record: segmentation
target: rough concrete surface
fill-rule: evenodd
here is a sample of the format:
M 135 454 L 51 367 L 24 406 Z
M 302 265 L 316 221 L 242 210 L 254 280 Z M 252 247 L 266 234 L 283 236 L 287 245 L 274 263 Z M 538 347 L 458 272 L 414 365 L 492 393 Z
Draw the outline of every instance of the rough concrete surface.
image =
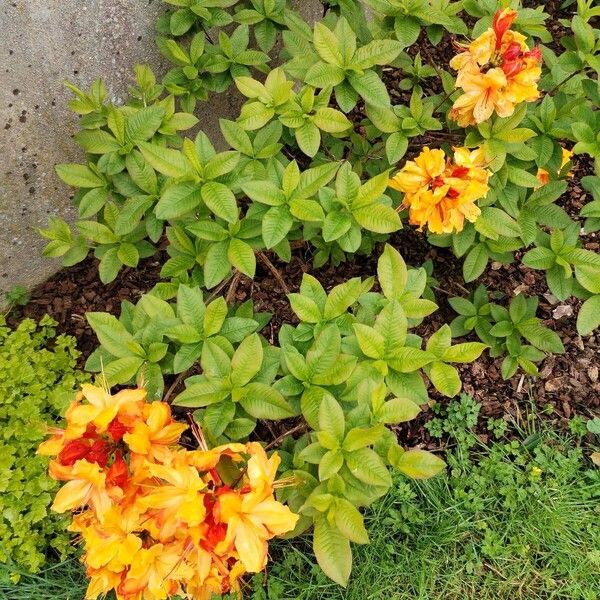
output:
M 71 204 L 71 190 L 58 179 L 54 171 L 54 164 L 80 161 L 84 154 L 70 137 L 77 131 L 77 117 L 67 109 L 67 102 L 72 96 L 62 83 L 67 80 L 85 89 L 97 78 L 104 79 L 111 99 L 116 102 L 123 98 L 132 80 L 132 68 L 137 63 L 149 63 L 160 78 L 167 70 L 154 44 L 154 28 L 157 17 L 167 6 L 157 0 L 0 0 L 0 307 L 6 291 L 17 285 L 34 286 L 59 268 L 59 262 L 40 257 L 45 243 L 35 229 L 46 226 L 49 216 L 59 216 L 70 221 L 76 216 Z M 218 118 L 223 117 L 236 118 L 241 100 L 235 93 L 214 95 L 207 103 L 198 105 L 196 113 L 204 130 L 219 143 Z M 296 0 L 297 5 L 306 18 L 319 17 L 323 7 L 318 0 Z

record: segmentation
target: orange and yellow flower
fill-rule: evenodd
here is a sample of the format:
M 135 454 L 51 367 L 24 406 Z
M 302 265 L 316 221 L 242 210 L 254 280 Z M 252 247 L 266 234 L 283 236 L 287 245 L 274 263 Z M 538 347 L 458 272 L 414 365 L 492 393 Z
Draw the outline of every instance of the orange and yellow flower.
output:
M 509 29 L 517 16 L 516 10 L 505 9 L 496 13 L 493 20 L 493 26 L 468 45 L 457 45 L 461 51 L 450 62 L 450 66 L 457 71 L 456 87 L 462 89 L 464 93 L 455 101 L 449 116 L 463 127 L 480 123 L 489 119 L 494 112 L 503 118 L 512 115 L 517 104 L 536 100 L 539 96 L 537 84 L 541 76 L 541 54 L 538 48 L 531 50 L 527 46 L 525 36 Z
M 560 168 L 557 174 L 559 174 L 569 162 L 573 155 L 573 151 L 569 150 L 565 148 L 562 148 L 562 159 L 561 163 Z M 542 168 L 538 168 L 537 177 L 540 182 L 540 187 L 547 184 L 550 180 L 550 175 L 548 171 Z M 573 173 L 569 171 L 566 177 L 571 177 Z
M 268 540 L 295 527 L 298 517 L 274 498 L 276 472 L 280 461 L 276 454 L 269 457 L 259 443 L 230 444 L 207 450 L 189 451 L 176 445 L 186 426 L 173 421 L 169 405 L 162 402 L 147 403 L 144 390 L 125 390 L 114 395 L 101 388 L 87 386 L 66 412 L 66 429 L 49 429 L 51 438 L 40 446 L 39 453 L 54 456 L 49 467 L 51 477 L 66 482 L 56 495 L 53 509 L 59 512 L 76 511 L 69 530 L 79 535 L 84 545 L 83 561 L 90 581 L 85 600 L 94 600 L 113 591 L 117 600 L 164 600 L 176 596 L 198 600 L 209 600 L 215 595 L 238 591 L 240 577 L 247 572 L 258 572 L 266 565 Z M 228 473 L 237 468 L 235 480 L 227 485 L 219 474 L 221 460 L 226 460 Z
M 481 148 L 471 151 L 465 148 L 454 148 L 454 161 L 447 159 L 442 149 L 431 150 L 427 146 L 414 161 L 408 161 L 405 165 L 389 182 L 389 186 L 404 193 L 403 206 L 409 209 L 409 219 L 411 224 L 418 225 L 420 230 L 427 226 L 430 231 L 437 234 L 459 232 L 463 229 L 465 220 L 473 222 L 479 217 L 480 211 L 475 202 L 485 196 L 489 190 L 488 181 L 491 173 L 485 167 L 485 156 Z

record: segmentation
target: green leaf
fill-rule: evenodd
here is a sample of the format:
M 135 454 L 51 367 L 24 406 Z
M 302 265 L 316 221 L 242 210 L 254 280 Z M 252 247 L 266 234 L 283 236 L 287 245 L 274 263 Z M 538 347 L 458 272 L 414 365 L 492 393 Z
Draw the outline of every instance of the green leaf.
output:
M 224 184 L 213 181 L 209 181 L 202 186 L 201 191 L 201 195 L 202 199 L 206 205 L 214 214 L 230 223 L 235 223 L 238 219 L 239 211 L 236 199 L 232 191 Z
M 104 186 L 105 182 L 88 167 L 84 165 L 69 163 L 71 164 L 60 164 L 55 167 L 56 172 L 62 181 L 71 186 L 85 188 L 99 188 Z
M 99 340 L 101 345 L 114 356 L 118 358 L 122 358 L 135 354 L 141 357 L 144 357 L 144 350 L 138 343 L 134 341 L 133 336 L 125 329 L 124 325 L 113 316 L 107 313 L 95 312 L 87 312 L 86 318 Z
M 321 137 L 319 128 L 315 124 L 308 122 L 301 127 L 294 130 L 295 137 L 298 144 L 303 153 L 310 157 L 314 157 L 318 152 L 321 142 Z
M 324 318 L 328 320 L 335 318 L 343 314 L 351 306 L 355 303 L 362 292 L 362 286 L 359 278 L 355 278 L 338 285 L 333 288 L 329 294 L 326 301 L 324 311 Z
M 115 280 L 122 266 L 122 263 L 118 256 L 118 249 L 114 247 L 107 250 L 102 257 L 98 266 L 98 271 L 101 282 L 107 284 Z
M 369 541 L 368 534 L 365 528 L 362 515 L 354 505 L 344 498 L 338 498 L 335 502 L 335 508 L 334 517 L 336 526 L 343 535 L 355 543 L 362 544 L 367 544 Z
M 430 478 L 440 473 L 446 466 L 444 461 L 433 454 L 424 450 L 416 450 L 405 451 L 400 458 L 396 466 L 402 473 L 414 479 L 425 479 Z
M 144 361 L 142 358 L 134 356 L 129 356 L 115 360 L 104 366 L 102 372 L 109 386 L 113 386 L 127 383 L 134 379 Z
M 162 220 L 176 219 L 196 209 L 200 204 L 202 199 L 199 184 L 188 182 L 172 185 L 165 190 L 155 208 L 155 213 L 158 218 Z
M 320 430 L 328 433 L 341 443 L 344 437 L 345 425 L 345 418 L 344 413 L 339 403 L 331 395 L 327 394 L 322 398 L 320 406 L 318 420 Z
M 266 125 L 273 117 L 275 112 L 273 108 L 269 108 L 260 102 L 251 102 L 244 105 L 241 110 L 240 115 L 237 121 L 240 126 L 245 130 L 250 131 L 260 129 Z
M 478 278 L 486 268 L 489 256 L 486 246 L 482 243 L 479 243 L 471 249 L 471 250 L 467 255 L 463 264 L 463 275 L 466 282 L 470 282 Z
M 377 453 L 368 448 L 362 448 L 347 455 L 346 459 L 346 463 L 353 476 L 368 485 L 382 486 L 388 488 L 391 484 L 391 477 L 387 468 Z
M 359 48 L 356 52 L 353 58 L 353 65 L 361 69 L 367 69 L 375 65 L 383 66 L 392 63 L 402 49 L 402 44 L 394 40 L 377 39 Z
M 315 49 L 323 61 L 338 67 L 342 67 L 344 60 L 340 51 L 340 45 L 335 34 L 322 23 L 320 22 L 316 22 L 314 28 L 313 42 Z
M 291 229 L 294 222 L 293 218 L 286 206 L 276 206 L 270 208 L 263 217 L 262 222 L 262 232 L 263 240 L 267 249 L 272 248 L 284 240 Z
M 228 240 L 223 242 L 213 243 L 208 250 L 205 258 L 204 267 L 204 283 L 209 290 L 217 285 L 230 274 L 230 265 L 228 257 L 229 244 Z
M 564 347 L 559 336 L 555 332 L 541 324 L 540 320 L 536 318 L 532 318 L 521 322 L 516 326 L 523 337 L 536 347 L 545 352 L 556 353 L 564 353 Z
M 160 106 L 150 106 L 141 109 L 131 116 L 127 117 L 125 123 L 125 135 L 127 140 L 134 142 L 145 141 L 152 137 L 160 127 L 165 114 L 165 109 Z
M 239 401 L 246 412 L 253 417 L 259 419 L 277 420 L 294 416 L 294 410 L 280 393 L 269 385 L 257 382 L 249 383 L 245 388 L 246 392 L 246 396 Z
M 121 146 L 117 140 L 109 133 L 103 130 L 95 129 L 93 130 L 85 130 L 81 131 L 75 135 L 75 139 L 89 154 L 105 154 L 117 151 L 119 150 Z
M 391 207 L 381 204 L 374 204 L 369 206 L 353 211 L 353 216 L 360 225 L 366 229 L 375 233 L 386 234 L 392 233 L 399 230 L 402 226 L 399 214 Z
M 386 108 L 390 106 L 390 98 L 385 85 L 374 70 L 367 70 L 361 75 L 351 72 L 347 76 L 348 81 L 354 90 L 364 99 L 366 103 L 374 106 Z
M 135 268 L 138 264 L 139 258 L 139 253 L 137 248 L 133 243 L 125 242 L 121 243 L 117 251 L 117 256 L 120 262 L 125 265 L 131 267 Z
M 600 326 L 600 295 L 595 295 L 585 301 L 580 308 L 577 319 L 577 330 L 580 335 L 587 335 Z
M 456 363 L 470 363 L 477 359 L 488 346 L 485 344 L 477 342 L 468 342 L 455 345 L 445 351 L 442 357 L 444 361 Z
M 227 253 L 227 258 L 232 265 L 250 278 L 254 278 L 256 267 L 256 259 L 254 251 L 251 246 L 242 240 L 235 238 L 231 239 Z
M 321 312 L 315 301 L 305 295 L 294 293 L 287 295 L 292 309 L 301 321 L 308 323 L 317 323 L 321 320 L 322 316 Z
M 344 70 L 337 66 L 323 62 L 317 62 L 310 67 L 305 75 L 304 80 L 307 84 L 317 88 L 326 88 L 335 86 L 342 82 L 345 78 L 345 74 Z
M 364 447 L 373 445 L 382 438 L 384 429 L 382 425 L 375 425 L 377 426 L 366 428 L 355 428 L 349 431 L 344 440 L 342 447 L 345 452 L 352 452 Z
M 525 253 L 522 259 L 523 264 L 532 268 L 547 270 L 554 266 L 555 262 L 556 256 L 551 249 L 543 247 L 537 247 Z
M 219 383 L 207 381 L 203 381 L 188 386 L 187 389 L 177 396 L 172 402 L 177 406 L 181 406 L 195 408 L 203 407 L 218 403 L 224 400 L 229 396 L 229 392 L 223 389 Z
M 233 419 L 235 414 L 235 404 L 230 401 L 229 401 L 211 405 L 204 411 L 203 418 L 201 423 L 211 435 L 215 438 L 223 434 Z M 193 417 L 196 419 L 196 412 Z
M 318 475 L 320 481 L 325 481 L 335 475 L 343 465 L 344 462 L 343 453 L 338 449 L 327 451 L 322 457 L 318 467 Z
M 331 242 L 338 239 L 348 232 L 352 225 L 352 221 L 349 215 L 345 212 L 335 210 L 327 214 L 323 224 L 322 235 L 325 242 Z
M 367 357 L 374 359 L 383 359 L 385 352 L 385 340 L 382 334 L 369 326 L 358 323 L 353 325 L 353 326 L 356 337 L 361 350 Z
M 349 540 L 340 531 L 337 527 L 331 526 L 326 518 L 323 517 L 316 520 L 315 525 L 313 539 L 313 549 L 319 565 L 325 574 L 331 579 L 343 587 L 347 585 L 352 567 L 352 556 Z
M 512 166 L 508 166 L 508 180 L 516 185 L 520 187 L 529 187 L 534 188 L 539 186 L 540 182 L 536 176 L 522 169 Z
M 139 142 L 138 145 L 146 161 L 156 170 L 164 175 L 171 177 L 182 177 L 193 173 L 193 169 L 188 159 L 179 151 L 160 146 L 146 142 Z
M 189 286 L 181 283 L 177 290 L 177 315 L 185 324 L 190 325 L 199 329 L 202 324 L 202 320 L 206 309 L 202 300 L 202 293 L 199 288 Z
M 273 183 L 269 181 L 249 181 L 242 184 L 242 188 L 245 194 L 253 201 L 272 206 L 279 206 L 285 203 L 286 197 L 284 193 Z
M 328 107 L 318 108 L 313 118 L 313 123 L 320 129 L 328 133 L 341 133 L 349 129 L 352 125 L 348 119 L 341 111 Z
M 417 370 L 428 364 L 434 360 L 435 356 L 429 352 L 424 351 L 418 348 L 408 347 L 403 347 L 395 352 L 393 358 L 388 360 L 388 364 L 396 371 L 403 373 L 409 373 Z
M 376 418 L 381 422 L 387 424 L 395 424 L 409 421 L 415 418 L 421 411 L 419 404 L 408 398 L 393 398 L 382 405 L 376 413 Z
M 458 371 L 452 366 L 437 360 L 429 367 L 428 376 L 434 386 L 439 392 L 448 397 L 453 397 L 460 392 L 462 385 Z
M 231 365 L 232 372 L 231 377 L 232 384 L 235 386 L 244 386 L 252 380 L 260 370 L 263 360 L 263 348 L 259 337 L 255 332 L 242 341 L 236 350 L 232 358 Z
M 380 285 L 384 294 L 387 299 L 391 300 L 400 298 L 404 292 L 408 276 L 407 267 L 400 253 L 390 245 L 386 244 L 383 252 L 378 260 L 377 272 Z

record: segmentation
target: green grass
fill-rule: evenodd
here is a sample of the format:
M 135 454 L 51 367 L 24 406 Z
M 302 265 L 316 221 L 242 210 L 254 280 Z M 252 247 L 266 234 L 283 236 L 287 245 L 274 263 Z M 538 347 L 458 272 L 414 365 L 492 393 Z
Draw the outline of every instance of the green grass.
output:
M 0 565 L 0 579 L 15 574 L 20 575 L 18 583 L 14 584 L 0 581 L 0 600 L 80 600 L 84 598 L 87 582 L 81 565 L 77 559 L 73 558 L 61 563 L 54 564 L 35 574 L 30 574 L 16 571 L 14 567 L 9 568 Z
M 392 491 L 367 514 L 371 545 L 355 548 L 353 575 L 345 591 L 328 581 L 318 569 L 306 541 L 292 546 L 280 543 L 273 549 L 275 560 L 267 577 L 256 577 L 249 597 L 253 600 L 561 600 L 592 600 L 600 597 L 600 470 L 593 467 L 571 440 L 562 439 L 551 433 L 533 435 L 523 442 L 493 445 L 492 450 L 480 449 L 469 452 L 464 446 L 449 460 L 451 467 L 449 476 L 414 484 L 398 479 Z

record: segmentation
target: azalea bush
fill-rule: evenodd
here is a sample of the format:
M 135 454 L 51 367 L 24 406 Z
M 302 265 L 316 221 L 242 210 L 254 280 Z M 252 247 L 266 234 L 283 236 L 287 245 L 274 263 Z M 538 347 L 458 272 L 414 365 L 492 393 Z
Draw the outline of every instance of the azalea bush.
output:
M 173 11 L 160 20 L 158 48 L 175 66 L 159 84 L 147 67 L 136 67 L 137 83 L 124 107 L 107 103 L 103 85 L 97 81 L 88 94 L 71 86 L 76 96 L 70 107 L 81 116 L 82 131 L 75 138 L 89 155 L 87 164 L 59 165 L 58 175 L 78 190 L 75 199 L 81 219 L 72 229 L 56 218 L 42 234 L 51 240 L 44 253 L 63 257 L 66 265 L 82 260 L 91 249 L 99 259 L 100 276 L 105 283 L 114 279 L 123 265 L 135 267 L 140 259 L 153 254 L 165 233 L 170 260 L 163 266 L 164 279 L 213 288 L 237 270 L 252 278 L 265 249 L 287 262 L 294 244 L 304 242 L 313 247 L 315 266 L 373 252 L 374 245 L 402 227 L 402 216 L 425 230 L 431 244 L 450 248 L 462 261 L 467 283 L 481 276 L 489 262 L 511 263 L 519 251 L 529 248 L 524 264 L 547 270 L 549 290 L 561 301 L 573 295 L 586 301 L 599 294 L 599 254 L 580 247 L 577 225 L 557 202 L 566 191 L 573 154 L 598 158 L 593 122 L 598 104 L 598 37 L 590 22 L 599 12 L 590 1 L 579 0 L 560 56 L 546 44 L 552 39 L 543 25 L 548 16 L 541 8 L 500 7 L 491 0 L 485 3 L 412 3 L 372 0 L 373 21 L 367 21 L 360 3 L 329 4 L 324 19 L 311 27 L 284 2 L 177 2 Z M 204 132 L 189 140 L 180 134 L 195 124 L 205 98 L 234 86 L 247 98 L 236 121 L 221 120 L 222 133 L 230 149 L 218 153 Z M 439 43 L 445 30 L 455 35 L 456 55 L 446 66 L 406 53 L 423 28 L 432 44 Z M 385 72 L 398 73 L 406 102 L 393 104 Z M 595 328 L 594 299 L 586 308 L 579 327 L 583 333 Z M 272 69 L 275 35 L 283 32 L 282 64 Z M 595 208 L 583 207 L 588 231 L 597 228 Z M 235 23 L 231 33 L 209 34 L 207 28 Z M 437 94 L 425 93 L 425 82 L 437 77 Z M 405 152 L 414 146 L 421 158 L 402 162 Z M 598 177 L 589 176 L 586 187 L 596 194 Z M 471 32 L 465 24 L 464 15 L 476 20 Z M 428 148 L 418 140 L 426 135 Z
M 135 67 L 136 83 L 122 107 L 108 101 L 101 81 L 86 91 L 73 87 L 72 109 L 81 117 L 76 142 L 87 152 L 85 164 L 58 165 L 57 174 L 72 188 L 79 218 L 73 226 L 54 218 L 42 233 L 49 241 L 44 253 L 72 266 L 93 252 L 102 282 L 114 281 L 123 267 L 136 268 L 141 260 L 165 249 L 160 283 L 135 304 L 123 303 L 120 316 L 92 312 L 87 317 L 101 344 L 86 364 L 110 385 L 143 385 L 150 400 L 170 402 L 187 412 L 209 447 L 249 442 L 271 421 L 281 422 L 270 444 L 279 447 L 281 477 L 295 483 L 277 493 L 299 517 L 288 536 L 312 529 L 316 557 L 326 574 L 344 586 L 351 574 L 351 544 L 368 542 L 360 510 L 389 490 L 393 468 L 410 477 L 431 477 L 443 467 L 441 459 L 419 449 L 405 450 L 390 427 L 412 419 L 428 400 L 428 385 L 449 398 L 461 392 L 458 364 L 476 360 L 487 347 L 492 357 L 504 356 L 501 373 L 508 379 L 520 368 L 531 376 L 548 353 L 563 352 L 562 342 L 537 316 L 537 298 L 518 295 L 503 306 L 490 302 L 483 287 L 468 297 L 449 300 L 460 316 L 423 338 L 411 331 L 436 310 L 431 267 L 407 268 L 399 252 L 386 242 L 406 224 L 434 246 L 446 248 L 461 260 L 464 282 L 475 282 L 488 268 L 519 261 L 521 267 L 544 271 L 548 290 L 557 300 L 581 299 L 577 330 L 585 336 L 600 325 L 600 254 L 583 242 L 581 233 L 600 230 L 599 37 L 592 24 L 600 11 L 590 0 L 567 3 L 572 16 L 559 21 L 565 32 L 558 45 L 546 27 L 545 7 L 523 8 L 515 1 L 376 0 L 324 2 L 324 17 L 311 26 L 284 0 L 167 0 L 172 9 L 158 21 L 158 49 L 173 66 L 160 82 L 147 66 Z M 218 295 L 229 281 L 232 290 L 241 275 L 254 279 L 258 261 L 278 276 L 277 261 L 289 262 L 299 247 L 311 255 L 314 268 L 379 253 L 377 277 L 353 278 L 328 290 L 308 272 L 288 299 L 299 323 L 282 325 L 277 344 L 260 337 L 270 315 L 256 314 L 251 301 L 239 306 Z M 218 148 L 202 130 L 187 138 L 184 133 L 202 121 L 203 102 L 214 94 L 237 92 L 245 99 L 238 116 L 219 121 L 225 144 Z M 581 222 L 562 206 L 578 164 L 591 165 L 582 185 L 594 198 L 581 209 Z M 131 446 L 114 450 L 99 469 L 118 459 L 133 473 Z M 440 65 L 426 49 L 451 42 L 448 62 Z M 121 578 L 142 581 L 138 566 L 119 564 Z M 166 542 L 151 528 L 144 551 Z M 184 571 L 171 588 L 161 588 L 162 595 L 183 591 Z M 452 344 L 452 337 L 473 333 L 482 340 Z M 212 476 L 196 468 L 198 478 L 207 486 Z M 244 474 L 244 459 L 229 459 Z M 101 591 L 116 586 L 103 579 Z
M 385 493 L 391 485 L 390 469 L 397 469 L 409 477 L 426 478 L 439 472 L 444 466 L 443 460 L 424 450 L 404 450 L 389 426 L 414 419 L 428 400 L 425 376 L 440 393 L 452 398 L 462 390 L 456 364 L 474 361 L 486 347 L 486 343 L 470 342 L 452 345 L 450 326 L 444 325 L 426 340 L 409 331 L 437 309 L 437 304 L 425 298 L 428 279 L 425 268 L 408 268 L 397 250 L 387 245 L 378 261 L 377 280 L 381 292 L 373 291 L 375 280 L 355 278 L 334 287 L 328 294 L 315 278 L 305 273 L 298 293 L 288 295 L 291 306 L 301 323 L 296 326 L 284 324 L 279 333 L 279 346 L 269 345 L 256 331 L 269 316 L 254 314 L 250 304 L 243 305 L 229 315 L 225 301 L 221 297 L 204 306 L 201 289 L 180 285 L 176 303 L 163 300 L 154 292 L 143 296 L 135 307 L 125 301 L 119 319 L 105 313 L 90 313 L 87 317 L 101 344 L 88 361 L 87 368 L 100 371 L 110 385 L 143 381 L 155 400 L 163 397 L 163 375 L 181 374 L 186 388 L 172 399 L 174 405 L 187 409 L 211 446 L 243 441 L 253 434 L 259 420 L 274 421 L 294 419 L 299 437 L 282 436 L 282 476 L 297 483 L 278 494 L 301 516 L 293 532 L 297 536 L 314 525 L 314 549 L 325 572 L 336 581 L 345 585 L 351 570 L 350 542 L 364 543 L 368 540 L 359 510 Z M 189 374 L 189 368 L 198 361 L 202 374 Z
M 0 315 L 0 426 L 3 435 L 0 444 L 2 471 L 0 478 L 0 562 L 3 567 L 3 578 L 10 576 L 18 579 L 18 573 L 25 571 L 37 572 L 51 554 L 65 558 L 72 550 L 68 533 L 64 530 L 69 521 L 59 516 L 50 514 L 49 510 L 57 485 L 47 476 L 47 459 L 35 456 L 36 448 L 44 438 L 46 421 L 60 418 L 76 388 L 90 377 L 75 368 L 79 354 L 72 337 L 56 335 L 56 323 L 47 316 L 38 322 L 27 319 L 14 329 L 7 326 L 4 316 Z

